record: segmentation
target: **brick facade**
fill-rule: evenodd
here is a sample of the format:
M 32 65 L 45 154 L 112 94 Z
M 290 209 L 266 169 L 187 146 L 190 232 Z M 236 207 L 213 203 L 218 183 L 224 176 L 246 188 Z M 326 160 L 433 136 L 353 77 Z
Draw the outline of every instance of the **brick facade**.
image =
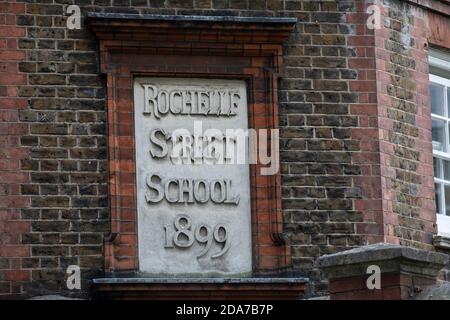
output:
M 309 294 L 323 294 L 328 288 L 314 264 L 316 257 L 371 243 L 383 241 L 430 249 L 435 226 L 430 113 L 427 90 L 428 80 L 427 50 L 432 21 L 448 22 L 450 18 L 400 0 L 376 0 L 382 9 L 382 28 L 376 31 L 367 28 L 367 7 L 373 1 L 195 0 L 75 0 L 83 12 L 116 12 L 125 13 L 297 17 L 298 23 L 284 46 L 284 66 L 279 84 L 279 110 L 282 208 L 285 234 L 289 240 L 292 260 L 291 274 L 310 277 Z M 84 24 L 81 30 L 66 29 L 64 12 L 69 2 L 65 0 L 0 2 L 0 154 L 0 296 L 25 296 L 55 292 L 78 295 L 67 291 L 64 281 L 66 265 L 81 265 L 85 289 L 88 280 L 104 271 L 104 236 L 110 235 L 110 211 L 108 207 L 107 98 L 107 79 L 100 71 L 98 42 Z M 442 35 L 431 34 L 435 45 L 443 45 Z
M 394 238 L 394 241 L 403 245 L 411 245 L 431 249 L 432 236 L 436 233 L 435 217 L 434 188 L 431 135 L 431 113 L 428 97 L 428 32 L 423 11 L 405 3 L 389 2 L 384 6 L 385 28 L 376 33 L 376 55 L 378 91 L 378 104 L 380 135 L 381 172 L 383 191 L 383 212 L 385 235 Z

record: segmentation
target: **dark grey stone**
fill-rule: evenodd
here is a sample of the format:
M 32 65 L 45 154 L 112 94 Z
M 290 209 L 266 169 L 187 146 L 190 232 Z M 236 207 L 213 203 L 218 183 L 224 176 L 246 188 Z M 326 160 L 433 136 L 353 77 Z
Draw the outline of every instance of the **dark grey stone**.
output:
M 92 280 L 94 284 L 135 284 L 139 283 L 154 284 L 225 284 L 255 284 L 260 283 L 275 284 L 306 283 L 310 280 L 307 278 L 154 278 L 138 277 L 120 278 L 114 277 L 116 278 L 97 278 Z
M 404 272 L 416 274 L 429 277 L 436 277 L 439 270 L 445 266 L 449 258 L 446 254 L 393 244 L 383 243 L 372 244 L 341 252 L 323 256 L 317 259 L 316 263 L 317 267 L 321 269 L 328 278 L 341 278 L 366 274 L 368 265 L 376 265 L 380 267 L 382 273 L 391 272 Z
M 442 250 L 450 250 L 450 238 L 448 237 L 437 235 L 433 237 L 433 245 L 438 248 Z
M 246 23 L 282 24 L 294 24 L 297 22 L 297 18 L 291 17 L 253 17 L 231 16 L 208 16 L 186 15 L 171 15 L 149 14 L 135 14 L 113 13 L 108 13 L 90 12 L 86 14 L 88 19 L 128 20 L 139 21 L 139 20 L 162 21 L 198 22 L 208 22 L 212 23 L 221 22 Z
M 325 255 L 319 258 L 317 262 L 319 267 L 328 267 L 336 265 L 342 265 L 378 261 L 395 259 L 400 257 L 423 262 L 445 265 L 448 260 L 448 256 L 444 254 L 430 251 L 422 250 L 416 248 L 386 243 L 378 243 L 376 244 L 360 247 L 345 251 L 329 255 Z
M 450 300 L 450 282 L 443 282 L 435 286 L 427 287 L 421 292 L 416 296 L 415 295 L 414 300 Z

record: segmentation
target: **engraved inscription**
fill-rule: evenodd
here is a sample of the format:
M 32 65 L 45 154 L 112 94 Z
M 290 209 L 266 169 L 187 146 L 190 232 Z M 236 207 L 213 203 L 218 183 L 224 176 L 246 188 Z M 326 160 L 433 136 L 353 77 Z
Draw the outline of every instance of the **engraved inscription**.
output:
M 184 214 L 177 215 L 173 224 L 174 226 L 174 230 L 173 235 L 171 225 L 167 225 L 163 226 L 165 238 L 165 248 L 172 248 L 176 247 L 181 248 L 187 248 L 191 247 L 195 239 L 199 244 L 206 244 L 201 251 L 197 254 L 197 258 L 200 258 L 210 251 L 214 241 L 218 244 L 223 244 L 222 248 L 211 256 L 212 260 L 218 258 L 224 255 L 229 250 L 231 238 L 225 225 L 221 224 L 217 224 L 213 229 L 208 224 L 202 223 L 197 226 L 198 227 L 193 226 L 191 216 Z
M 226 89 L 222 90 L 218 89 L 213 90 L 197 89 L 183 90 L 181 89 L 167 90 L 159 88 L 155 85 L 143 85 L 145 92 L 145 107 L 142 114 L 149 115 L 153 114 L 158 119 L 168 114 L 178 115 L 229 116 L 235 116 L 240 105 L 241 101 L 241 94 L 237 91 Z
M 161 175 L 155 174 L 148 174 L 146 181 L 148 190 L 145 194 L 146 201 L 150 204 L 158 203 L 164 199 L 170 203 L 183 203 L 187 204 L 204 203 L 210 201 L 217 204 L 226 204 L 239 205 L 240 196 L 232 189 L 232 179 L 216 179 L 209 181 L 205 179 L 179 178 L 161 178 Z

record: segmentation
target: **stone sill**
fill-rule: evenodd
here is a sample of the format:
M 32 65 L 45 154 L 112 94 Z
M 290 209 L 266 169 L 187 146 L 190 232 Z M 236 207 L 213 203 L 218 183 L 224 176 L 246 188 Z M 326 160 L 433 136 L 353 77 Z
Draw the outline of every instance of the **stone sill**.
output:
M 138 20 L 157 21 L 194 22 L 214 23 L 221 22 L 251 24 L 257 23 L 258 24 L 295 24 L 298 20 L 294 17 L 252 17 L 230 16 L 209 16 L 187 15 L 169 15 L 147 14 L 136 14 L 114 13 L 107 13 L 89 12 L 87 15 L 88 19 L 96 18 L 94 19 L 119 20 L 130 20 L 134 21 Z
M 128 278 L 98 278 L 91 280 L 95 284 L 291 284 L 306 283 L 310 280 L 307 278 L 154 278 L 130 277 Z
M 444 250 L 450 250 L 450 237 L 441 235 L 435 235 L 433 238 L 433 244 L 436 248 Z
M 301 298 L 305 291 L 305 287 L 308 282 L 308 278 L 98 278 L 92 280 L 93 298 L 100 300 L 166 300 L 171 299 L 184 300 L 188 299 L 197 300 L 221 300 L 225 299 L 244 300 L 272 300 L 276 299 L 291 300 L 297 300 Z
M 317 260 L 317 265 L 328 279 L 334 279 L 354 277 L 359 277 L 366 274 L 368 266 L 377 265 L 383 273 L 400 273 L 413 274 L 434 279 L 439 271 L 448 263 L 448 255 L 443 253 L 425 250 L 388 243 L 378 243 L 370 245 L 359 247 L 353 249 L 319 257 Z

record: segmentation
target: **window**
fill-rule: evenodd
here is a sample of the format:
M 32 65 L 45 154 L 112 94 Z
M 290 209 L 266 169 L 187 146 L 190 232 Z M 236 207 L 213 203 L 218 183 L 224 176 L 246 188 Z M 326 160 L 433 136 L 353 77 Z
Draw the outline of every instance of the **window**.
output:
M 435 183 L 435 190 L 438 233 L 445 236 L 450 236 L 450 57 L 445 60 L 442 54 L 433 55 L 431 51 L 430 64 L 430 87 L 429 87 L 432 122 L 432 132 L 433 158 Z

